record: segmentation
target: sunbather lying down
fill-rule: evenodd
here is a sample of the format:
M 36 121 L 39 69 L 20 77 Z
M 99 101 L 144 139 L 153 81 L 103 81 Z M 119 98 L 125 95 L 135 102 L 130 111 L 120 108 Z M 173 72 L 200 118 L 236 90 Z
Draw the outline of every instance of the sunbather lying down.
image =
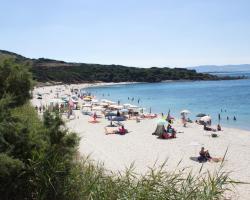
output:
M 92 120 L 88 121 L 90 123 L 98 123 L 101 122 L 97 120 L 97 115 L 95 114 Z
M 128 130 L 124 128 L 124 126 L 120 127 L 121 128 L 117 127 L 105 127 L 105 133 L 106 135 L 111 134 L 117 134 L 124 135 L 129 132 L 128 131 Z

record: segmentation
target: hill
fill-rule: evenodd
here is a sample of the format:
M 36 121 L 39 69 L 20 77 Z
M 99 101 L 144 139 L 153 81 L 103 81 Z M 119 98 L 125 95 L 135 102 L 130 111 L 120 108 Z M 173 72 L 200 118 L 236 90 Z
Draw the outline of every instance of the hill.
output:
M 242 64 L 238 65 L 225 65 L 221 66 L 215 65 L 205 65 L 193 67 L 188 68 L 188 69 L 192 69 L 197 71 L 198 72 L 202 73 L 215 72 L 234 72 L 245 71 L 249 72 L 250 70 L 250 64 Z
M 232 79 L 232 77 L 219 77 L 214 75 L 199 73 L 192 69 L 178 68 L 166 68 L 168 67 L 160 68 L 156 67 L 146 68 L 128 67 L 120 65 L 104 65 L 98 64 L 76 63 L 72 63 L 61 61 L 44 58 L 34 59 L 27 58 L 18 54 L 11 52 L 0 50 L 0 62 L 7 58 L 12 58 L 17 62 L 26 64 L 31 66 L 31 70 L 36 81 L 44 83 L 47 82 L 80 83 L 85 82 L 99 82 L 97 81 L 106 82 L 159 82 L 169 80 L 213 80 L 228 79 Z

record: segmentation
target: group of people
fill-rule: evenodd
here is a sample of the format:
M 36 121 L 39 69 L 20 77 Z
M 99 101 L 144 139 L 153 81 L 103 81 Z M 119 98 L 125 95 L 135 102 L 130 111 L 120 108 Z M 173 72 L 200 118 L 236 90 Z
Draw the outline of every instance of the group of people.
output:
M 221 116 L 219 112 L 218 117 L 219 122 L 221 120 Z M 236 121 L 236 116 L 233 116 L 233 120 Z M 229 120 L 229 116 L 227 116 L 226 119 Z M 221 111 L 222 113 L 222 108 Z M 225 111 L 226 113 L 226 110 Z
M 44 105 L 38 107 L 36 104 L 35 109 L 35 110 L 40 112 L 40 114 L 43 110 L 43 113 L 46 109 Z

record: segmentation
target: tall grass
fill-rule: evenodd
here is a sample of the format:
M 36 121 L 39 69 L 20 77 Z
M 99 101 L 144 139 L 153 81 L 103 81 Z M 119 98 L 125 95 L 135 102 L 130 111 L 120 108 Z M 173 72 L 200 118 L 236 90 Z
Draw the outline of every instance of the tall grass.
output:
M 65 196 L 69 196 L 72 199 L 106 199 L 111 200 L 119 199 L 123 200 L 128 199 L 158 200 L 162 199 L 175 200 L 212 200 L 223 199 L 225 192 L 230 190 L 231 186 L 237 183 L 229 179 L 229 173 L 225 172 L 220 168 L 215 173 L 210 173 L 209 171 L 200 173 L 196 175 L 186 169 L 180 170 L 175 170 L 171 172 L 167 172 L 165 169 L 166 162 L 158 168 L 156 167 L 150 169 L 143 175 L 136 174 L 133 165 L 123 173 L 113 173 L 105 170 L 104 166 L 100 164 L 95 164 L 90 161 L 88 157 L 78 162 L 72 170 L 71 174 L 65 183 L 67 187 Z

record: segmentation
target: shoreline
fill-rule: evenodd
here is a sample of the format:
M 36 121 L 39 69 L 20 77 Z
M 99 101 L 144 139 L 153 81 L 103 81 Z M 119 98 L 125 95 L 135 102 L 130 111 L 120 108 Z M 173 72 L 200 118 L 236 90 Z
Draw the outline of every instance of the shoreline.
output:
M 178 118 L 175 120 L 173 125 L 178 131 L 176 139 L 166 140 L 159 139 L 152 134 L 155 130 L 157 121 L 160 118 L 154 119 L 145 119 L 138 123 L 134 120 L 128 120 L 124 122 L 125 127 L 129 130 L 129 133 L 123 136 L 114 134 L 110 135 L 105 135 L 104 129 L 109 123 L 106 119 L 102 118 L 98 119 L 100 123 L 93 124 L 88 122 L 93 118 L 82 114 L 80 110 L 74 110 L 75 118 L 66 122 L 66 127 L 71 131 L 76 133 L 81 139 L 79 145 L 79 153 L 86 156 L 91 155 L 91 160 L 97 163 L 103 163 L 106 170 L 114 172 L 122 172 L 134 162 L 135 168 L 135 172 L 141 174 L 145 173 L 151 167 L 155 165 L 158 166 L 167 160 L 166 171 L 180 170 L 186 168 L 191 170 L 195 173 L 199 173 L 202 164 L 191 159 L 198 155 L 202 145 L 209 150 L 212 157 L 217 157 L 222 158 L 227 151 L 225 165 L 222 170 L 232 172 L 230 177 L 235 180 L 246 182 L 250 181 L 250 159 L 249 155 L 250 149 L 250 131 L 234 128 L 221 127 L 223 131 L 218 132 L 219 137 L 215 138 L 211 138 L 211 132 L 204 131 L 202 126 L 200 126 L 195 123 L 189 123 L 185 129 Z M 33 94 L 40 92 L 44 94 L 43 102 L 48 101 L 56 95 L 56 88 L 60 87 L 64 88 L 61 93 L 67 93 L 72 88 L 82 89 L 89 87 L 116 85 L 118 83 L 110 83 L 106 84 L 102 83 L 88 84 L 83 84 L 61 85 L 42 87 L 38 87 L 34 89 Z M 248 185 L 237 185 L 235 195 L 233 199 L 245 200 L 250 194 L 250 190 Z M 204 163 L 203 172 L 209 171 L 212 172 L 220 167 L 221 163 Z M 39 99 L 34 98 L 30 101 L 34 106 L 41 103 Z M 49 93 L 52 88 L 53 92 Z M 194 143 L 199 144 L 194 146 Z
M 40 86 L 34 87 L 33 91 L 32 92 L 36 89 L 43 88 L 55 89 L 58 87 L 66 86 L 72 88 L 82 90 L 80 89 L 85 89 L 94 88 L 110 86 L 121 85 L 138 84 L 146 84 L 146 82 L 111 82 L 108 83 L 104 82 L 97 82 L 95 83 L 88 83 L 70 84 L 59 84 L 44 86 Z M 239 127 L 241 128 L 231 126 L 223 125 L 223 129 L 224 128 L 234 129 L 235 131 L 239 130 L 246 131 L 250 132 L 250 129 L 242 127 Z M 160 83 L 183 82 L 181 81 L 177 81 L 169 80 L 171 81 L 164 82 L 164 81 Z M 161 113 L 156 113 L 159 114 Z

